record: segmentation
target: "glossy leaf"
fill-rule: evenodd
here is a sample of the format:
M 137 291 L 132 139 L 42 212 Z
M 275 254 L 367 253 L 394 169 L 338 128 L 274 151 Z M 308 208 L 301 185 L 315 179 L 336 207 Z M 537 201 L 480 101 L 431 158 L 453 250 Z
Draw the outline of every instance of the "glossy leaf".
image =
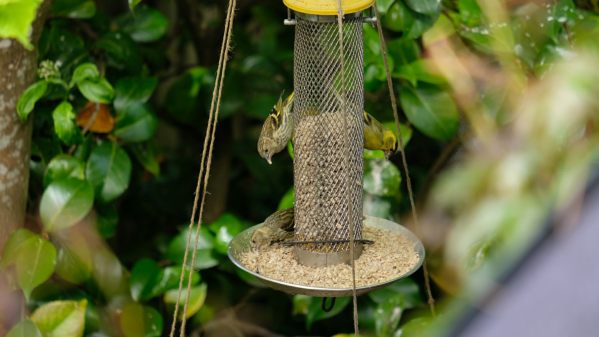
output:
M 309 330 L 313 323 L 317 321 L 322 320 L 333 317 L 339 314 L 350 303 L 351 297 L 341 297 L 337 298 L 333 307 L 330 311 L 326 312 L 322 310 L 322 298 L 312 297 L 309 305 L 308 312 L 306 318 L 306 326 Z
M 5 337 L 42 337 L 41 333 L 35 324 L 29 319 L 25 319 L 14 326 L 8 333 Z
M 405 86 L 400 97 L 402 107 L 411 123 L 419 130 L 428 136 L 440 140 L 448 140 L 455 136 L 458 130 L 459 124 L 459 114 L 456 106 L 449 94 L 437 87 L 427 86 L 419 86 L 417 89 L 410 86 Z
M 129 184 L 131 173 L 131 162 L 126 152 L 115 142 L 104 142 L 93 149 L 87 162 L 86 173 L 88 180 L 95 188 L 99 200 L 106 202 L 116 199 L 126 190 Z
M 151 307 L 142 305 L 134 302 L 130 302 L 123 307 L 120 322 L 121 331 L 123 332 L 125 337 L 159 337 L 162 335 L 163 325 L 163 320 L 160 313 Z
M 64 144 L 68 145 L 72 145 L 80 140 L 80 133 L 75 121 L 75 114 L 72 105 L 66 101 L 63 101 L 54 109 L 52 114 L 55 132 L 58 137 Z
M 69 155 L 65 154 L 61 154 L 54 157 L 47 166 L 44 176 L 44 186 L 47 186 L 53 182 L 60 179 L 69 177 L 76 178 L 81 180 L 85 180 L 85 166 L 79 159 Z
M 69 177 L 54 181 L 46 188 L 42 196 L 40 207 L 40 216 L 45 229 L 50 232 L 70 227 L 80 221 L 90 211 L 93 204 L 94 194 L 92 186 L 86 181 Z
M 142 0 L 128 0 L 129 7 L 130 9 L 134 9 L 139 3 L 141 3 Z
M 115 89 L 115 94 L 114 107 L 119 111 L 132 104 L 138 103 L 144 103 L 148 101 L 156 87 L 158 79 L 149 77 L 137 77 L 135 78 L 125 78 L 116 82 Z
M 203 305 L 206 297 L 207 291 L 207 286 L 204 282 L 198 286 L 192 287 L 189 293 L 189 302 L 187 310 L 184 314 L 183 309 L 183 304 L 185 303 L 187 296 L 187 290 L 183 289 L 181 293 L 180 300 L 181 305 L 178 318 L 182 320 L 183 316 L 188 318 L 192 316 L 197 312 L 198 312 Z M 164 297 L 164 302 L 169 305 L 175 305 L 177 301 L 178 293 L 178 289 L 174 289 L 167 292 Z
M 85 79 L 77 83 L 78 88 L 84 97 L 93 102 L 104 103 L 110 103 L 114 97 L 114 90 L 108 81 L 104 79 Z
M 91 63 L 83 63 L 78 66 L 75 69 L 71 78 L 70 85 L 68 86 L 73 87 L 78 84 L 82 81 L 87 79 L 94 80 L 98 79 L 100 76 L 99 72 L 95 64 Z
M 32 321 L 37 325 L 45 337 L 82 337 L 85 325 L 85 313 L 88 301 L 84 299 L 79 301 L 55 301 L 44 304 L 35 310 L 31 316 Z
M 212 251 L 214 247 L 214 237 L 204 225 L 200 230 L 199 239 L 195 234 L 195 226 L 190 241 L 190 247 L 194 247 L 197 238 L 198 243 L 196 247 L 197 253 L 196 262 L 193 268 L 202 269 L 206 269 L 218 265 L 218 260 L 215 259 Z M 169 244 L 165 255 L 169 260 L 182 264 L 186 246 L 188 229 L 185 229 L 178 234 Z M 189 252 L 188 258 L 188 262 L 191 266 L 191 255 L 192 251 Z
M 376 7 L 379 14 L 382 15 L 386 14 L 387 10 L 392 6 L 395 1 L 396 0 L 380 0 L 376 1 Z
M 407 6 L 416 12 L 429 15 L 439 13 L 441 6 L 441 0 L 404 0 Z
M 140 142 L 148 140 L 154 135 L 157 127 L 158 121 L 154 113 L 149 108 L 147 105 L 138 103 L 128 105 L 120 110 L 117 116 L 114 134 L 121 139 L 128 142 Z
M 25 121 L 33 110 L 37 101 L 42 98 L 45 94 L 48 86 L 48 82 L 44 80 L 40 80 L 27 88 L 21 95 L 18 100 L 17 105 L 17 113 L 21 121 Z
M 51 11 L 54 16 L 58 16 L 67 17 L 73 19 L 83 19 L 90 18 L 94 16 L 96 12 L 96 7 L 94 1 L 90 0 L 54 0 L 52 3 Z
M 122 29 L 131 36 L 134 41 L 141 42 L 149 42 L 154 41 L 160 38 L 165 34 L 168 27 L 168 20 L 160 11 L 146 6 L 139 6 L 131 13 L 121 19 Z
M 132 298 L 137 301 L 143 300 L 147 300 L 152 297 L 152 290 L 158 282 L 159 274 L 161 273 L 161 269 L 156 262 L 150 259 L 142 259 L 137 261 L 131 271 L 130 283 L 130 287 Z
M 133 144 L 130 148 L 133 154 L 140 164 L 149 172 L 155 176 L 158 176 L 160 173 L 160 166 L 159 159 L 155 152 L 154 146 L 151 144 Z
M 244 226 L 243 225 L 239 218 L 232 214 L 228 213 L 224 213 L 216 220 L 209 226 L 216 235 L 215 242 L 215 248 L 218 252 L 222 254 L 226 254 L 228 249 L 229 242 L 233 239 L 234 236 L 241 232 Z
M 143 64 L 139 48 L 135 43 L 129 36 L 129 35 L 122 32 L 108 32 L 100 37 L 96 43 L 96 47 L 104 51 L 107 58 L 107 63 L 110 67 L 122 70 L 128 70 L 132 72 L 138 72 Z
M 19 229 L 10 236 L 3 253 L 2 265 L 7 266 L 14 265 L 16 273 L 17 283 L 25 295 L 25 297 L 29 299 L 32 290 L 44 282 L 51 276 L 54 271 L 56 263 L 56 250 L 52 243 L 25 229 Z

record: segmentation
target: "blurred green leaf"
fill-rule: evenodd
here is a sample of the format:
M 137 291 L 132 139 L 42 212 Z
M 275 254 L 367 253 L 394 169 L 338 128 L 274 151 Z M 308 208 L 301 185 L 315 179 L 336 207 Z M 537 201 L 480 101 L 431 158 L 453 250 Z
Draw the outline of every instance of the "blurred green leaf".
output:
M 218 260 L 215 259 L 213 255 L 214 243 L 215 239 L 208 229 L 204 225 L 200 231 L 199 238 L 195 235 L 195 226 L 190 241 L 190 250 L 187 261 L 191 266 L 191 256 L 193 247 L 195 247 L 197 254 L 196 260 L 194 268 L 199 269 L 206 269 L 218 265 Z M 177 235 L 169 244 L 167 248 L 166 255 L 167 258 L 177 263 L 182 263 L 184 257 L 187 241 L 188 229 L 186 228 Z M 197 247 L 195 244 L 197 239 Z
M 419 59 L 421 55 L 420 49 L 416 41 L 411 39 L 403 38 L 389 40 L 387 45 L 389 54 L 395 62 L 395 64 L 402 65 L 411 63 Z
M 30 27 L 35 17 L 38 6 L 43 2 L 40 0 L 9 1 L 5 0 L 5 1 L 0 2 L 0 38 L 14 38 L 22 44 L 27 49 L 31 50 L 33 47 L 29 41 L 30 35 Z
M 412 86 L 417 86 L 418 81 L 434 84 L 441 85 L 446 83 L 445 79 L 439 75 L 431 73 L 428 68 L 428 64 L 423 60 L 418 60 L 410 64 L 406 64 L 396 68 L 392 75 L 394 78 L 398 78 L 408 80 Z
M 382 24 L 384 27 L 396 32 L 408 32 L 410 28 L 414 21 L 413 15 L 408 7 L 401 1 L 395 1 L 393 5 L 389 9 L 382 19 Z
M 429 14 L 427 15 L 435 14 L 439 12 L 441 8 L 441 0 L 404 0 L 408 7 L 409 7 L 416 12 L 423 14 Z
M 139 3 L 141 3 L 142 0 L 128 0 L 129 7 L 130 9 L 134 9 Z
M 69 87 L 73 87 L 78 84 L 82 81 L 87 79 L 92 80 L 96 80 L 100 78 L 99 72 L 95 64 L 91 63 L 83 63 L 76 67 L 71 78 L 70 82 Z
M 285 194 L 281 199 L 277 208 L 277 210 L 285 209 L 289 208 L 294 207 L 295 196 L 295 192 L 293 187 L 291 187 Z
M 294 295 L 292 299 L 293 306 L 292 313 L 294 315 L 307 315 L 309 310 L 309 306 L 312 301 L 312 297 L 305 295 L 297 294 L 299 295 Z
M 309 305 L 308 310 L 306 317 L 306 328 L 310 329 L 313 323 L 317 321 L 327 319 L 335 316 L 339 314 L 350 303 L 351 299 L 350 297 L 339 297 L 335 299 L 335 303 L 333 307 L 330 311 L 326 312 L 322 310 L 322 302 L 323 298 L 312 297 Z M 330 301 L 331 297 L 326 300 Z
M 50 184 L 54 181 L 64 178 L 69 177 L 85 180 L 85 166 L 79 159 L 66 154 L 61 154 L 54 157 L 47 166 L 45 171 L 44 178 L 44 186 L 48 186 Z
M 124 78 L 117 81 L 115 87 L 115 93 L 114 106 L 117 112 L 127 107 L 132 104 L 138 103 L 144 103 L 148 101 L 156 87 L 157 83 L 157 79 L 152 77 L 136 77 L 132 78 Z
M 459 114 L 457 108 L 450 95 L 446 92 L 437 87 L 431 86 L 420 86 L 416 88 L 409 86 L 404 86 L 400 98 L 402 108 L 410 121 L 416 128 L 428 136 L 440 140 L 448 140 L 454 137 L 457 133 L 459 125 Z
M 35 324 L 29 319 L 25 319 L 20 322 L 13 327 L 8 333 L 5 337 L 42 337 L 41 333 Z
M 382 15 L 386 14 L 387 11 L 395 1 L 396 0 L 377 0 L 376 3 L 376 8 L 380 15 Z
M 110 238 L 114 236 L 116 232 L 119 219 L 119 215 L 116 206 L 113 204 L 101 204 L 96 207 L 97 222 L 96 224 L 99 234 L 104 238 Z
M 133 144 L 129 147 L 131 151 L 140 164 L 149 172 L 155 176 L 158 176 L 160 173 L 160 166 L 153 144 Z
M 73 238 L 70 240 L 66 240 L 62 241 L 58 249 L 58 258 L 56 268 L 56 273 L 63 279 L 74 284 L 80 284 L 85 281 L 91 276 L 93 267 L 93 255 L 87 242 L 80 238 Z
M 400 194 L 401 177 L 401 173 L 395 165 L 389 161 L 384 159 L 369 159 L 364 161 L 364 174 L 363 187 L 366 192 L 372 195 L 381 196 L 394 196 Z
M 407 309 L 413 308 L 422 303 L 417 284 L 410 279 L 403 279 L 392 284 L 384 288 L 371 292 L 368 296 L 378 304 L 374 314 L 377 336 L 391 336 L 398 326 L 403 313 Z
M 14 264 L 16 272 L 17 283 L 24 293 L 26 298 L 29 299 L 32 290 L 44 282 L 51 276 L 54 271 L 56 263 L 56 250 L 52 243 L 25 229 L 19 229 L 11 234 L 6 244 L 1 261 L 4 268 Z
M 405 324 L 399 329 L 399 336 L 404 337 L 418 337 L 423 335 L 428 329 L 431 325 L 431 319 L 427 317 L 418 317 L 409 321 Z
M 168 27 L 168 19 L 159 11 L 150 7 L 142 5 L 134 9 L 134 10 L 118 20 L 123 30 L 130 35 L 133 40 L 139 42 L 149 42 L 157 40 L 163 36 L 166 32 Z
M 128 70 L 134 73 L 138 72 L 143 65 L 143 61 L 140 54 L 140 48 L 129 36 L 129 35 L 122 32 L 110 32 L 101 36 L 96 43 L 96 47 L 106 52 L 108 65 L 119 70 Z
M 157 118 L 147 105 L 145 104 L 136 103 L 127 105 L 118 111 L 115 130 L 113 131 L 116 136 L 124 141 L 131 142 L 140 142 L 148 140 L 153 136 L 156 130 L 158 122 Z
M 88 301 L 84 299 L 80 301 L 55 301 L 44 304 L 35 310 L 31 316 L 32 321 L 36 324 L 45 337 L 83 337 L 85 322 L 85 312 Z
M 73 19 L 83 19 L 90 18 L 94 16 L 96 12 L 96 7 L 94 1 L 90 0 L 53 0 L 51 10 L 52 15 L 57 16 L 67 17 Z
M 230 213 L 224 213 L 210 225 L 211 230 L 217 235 L 214 242 L 216 251 L 222 254 L 227 254 L 228 246 L 233 237 L 243 230 L 244 226 L 240 219 L 234 215 Z
M 204 282 L 198 286 L 192 287 L 189 293 L 189 302 L 188 307 L 186 312 L 180 309 L 178 319 L 182 319 L 183 315 L 187 318 L 191 317 L 197 312 L 198 312 L 203 305 L 206 297 L 207 291 L 207 286 Z M 176 304 L 178 296 L 178 289 L 174 289 L 167 292 L 164 297 L 164 302 L 168 305 L 174 306 Z M 186 300 L 188 294 L 187 289 L 183 289 L 181 293 L 180 299 L 180 303 L 184 304 Z M 183 309 L 183 304 L 180 308 Z
M 135 301 L 146 300 L 150 299 L 153 296 L 152 291 L 157 283 L 161 269 L 156 262 L 150 259 L 144 258 L 136 262 L 131 271 L 130 284 L 130 289 L 132 297 Z
M 86 214 L 90 211 L 93 204 L 94 194 L 92 186 L 86 181 L 74 178 L 67 177 L 52 182 L 45 190 L 42 196 L 40 207 L 40 216 L 45 229 L 50 232 L 59 230 L 70 227 L 84 218 Z
M 107 104 L 111 102 L 114 97 L 114 90 L 109 82 L 105 79 L 84 79 L 78 82 L 77 85 L 82 95 L 90 101 L 95 102 Z
M 209 74 L 207 69 L 202 67 L 194 67 L 194 68 L 187 70 L 183 75 L 176 79 L 172 85 L 168 89 L 165 100 L 169 104 L 166 104 L 165 109 L 178 121 L 186 123 L 193 123 L 197 118 L 196 113 L 198 106 L 198 96 L 205 83 L 207 74 Z
M 106 202 L 116 199 L 126 190 L 129 185 L 131 174 L 131 162 L 126 152 L 115 142 L 104 142 L 93 149 L 87 163 L 86 172 L 88 181 L 93 185 L 97 193 L 99 200 Z
M 80 131 L 75 121 L 76 116 L 74 112 L 71 104 L 66 101 L 62 101 L 53 111 L 52 114 L 55 132 L 58 137 L 63 143 L 67 145 L 71 145 L 79 142 L 81 138 Z
M 21 95 L 18 100 L 16 108 L 17 108 L 17 113 L 21 121 L 26 121 L 29 115 L 33 110 L 37 101 L 42 98 L 45 94 L 47 90 L 48 84 L 46 80 L 41 80 L 29 86 Z

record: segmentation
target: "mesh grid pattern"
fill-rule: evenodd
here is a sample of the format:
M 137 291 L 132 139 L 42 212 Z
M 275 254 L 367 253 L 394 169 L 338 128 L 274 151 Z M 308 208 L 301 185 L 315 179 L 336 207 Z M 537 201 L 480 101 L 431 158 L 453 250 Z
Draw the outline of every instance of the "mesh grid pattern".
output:
M 314 22 L 297 18 L 294 52 L 294 87 L 295 91 L 294 114 L 296 129 L 294 139 L 295 223 L 295 241 L 310 241 L 349 240 L 349 225 L 353 225 L 355 239 L 361 239 L 362 216 L 363 136 L 363 51 L 362 22 L 360 18 L 345 19 L 343 25 L 345 59 L 343 75 L 341 70 L 338 26 L 336 22 Z M 317 252 L 337 252 L 349 250 L 349 243 L 305 245 L 302 249 Z M 345 106 L 342 106 L 341 97 L 345 97 Z

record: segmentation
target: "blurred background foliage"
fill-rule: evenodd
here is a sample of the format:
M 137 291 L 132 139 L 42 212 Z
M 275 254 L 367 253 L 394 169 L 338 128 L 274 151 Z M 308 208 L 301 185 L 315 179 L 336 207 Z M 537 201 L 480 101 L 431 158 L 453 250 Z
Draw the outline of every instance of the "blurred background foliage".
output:
M 34 120 L 28 226 L 12 234 L 0 261 L 12 286 L 23 290 L 29 314 L 9 332 L 9 336 L 150 336 L 168 335 L 182 264 L 189 218 L 212 90 L 226 3 L 219 1 L 129 1 L 54 0 L 39 45 L 38 81 L 23 94 L 17 105 L 20 118 Z M 376 4 L 387 41 L 393 84 L 399 96 L 402 134 L 418 205 L 423 212 L 422 228 L 412 228 L 422 237 L 428 249 L 435 296 L 442 302 L 440 319 L 430 319 L 424 298 L 422 275 L 416 275 L 359 298 L 360 327 L 364 336 L 415 336 L 446 331 L 461 308 L 453 299 L 481 295 L 543 230 L 543 220 L 579 193 L 597 148 L 598 7 L 594 1 L 377 0 Z M 331 312 L 322 312 L 320 298 L 290 296 L 262 287 L 257 280 L 235 268 L 226 256 L 227 244 L 238 232 L 261 221 L 275 210 L 293 205 L 292 159 L 288 153 L 279 154 L 271 167 L 257 155 L 256 143 L 261 123 L 282 93 L 292 92 L 293 28 L 281 24 L 287 12 L 280 1 L 240 0 L 236 17 L 205 215 L 197 248 L 198 253 L 187 312 L 190 336 L 219 336 L 340 335 L 352 332 L 350 298 L 339 298 Z M 381 152 L 365 151 L 364 212 L 411 225 L 405 182 L 398 155 L 387 161 Z M 366 110 L 396 132 L 387 91 L 382 49 L 375 26 L 364 24 Z

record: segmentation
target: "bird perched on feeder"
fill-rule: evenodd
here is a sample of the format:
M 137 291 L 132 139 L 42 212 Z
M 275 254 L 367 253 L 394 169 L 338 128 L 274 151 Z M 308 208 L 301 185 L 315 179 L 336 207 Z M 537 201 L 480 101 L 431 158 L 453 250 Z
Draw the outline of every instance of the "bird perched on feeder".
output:
M 258 142 L 258 151 L 261 157 L 265 159 L 270 164 L 272 164 L 272 156 L 284 149 L 289 141 L 292 137 L 294 128 L 294 124 L 292 112 L 294 93 L 292 92 L 284 101 L 280 98 L 273 108 L 271 112 L 267 117 L 263 124 L 260 136 Z
M 293 235 L 294 223 L 294 208 L 288 208 L 277 211 L 266 218 L 262 226 L 255 230 L 252 235 L 251 242 L 252 248 L 256 249 L 260 249 L 268 247 L 273 243 L 283 241 Z
M 292 139 L 295 127 L 292 112 L 294 95 L 293 91 L 285 100 L 279 99 L 272 111 L 267 117 L 263 124 L 262 130 L 258 142 L 258 153 L 270 164 L 272 164 L 272 156 L 284 149 L 288 142 Z M 382 150 L 387 159 L 398 150 L 398 142 L 393 132 L 384 127 L 381 123 L 364 110 L 363 114 L 364 130 L 364 148 L 370 150 Z

